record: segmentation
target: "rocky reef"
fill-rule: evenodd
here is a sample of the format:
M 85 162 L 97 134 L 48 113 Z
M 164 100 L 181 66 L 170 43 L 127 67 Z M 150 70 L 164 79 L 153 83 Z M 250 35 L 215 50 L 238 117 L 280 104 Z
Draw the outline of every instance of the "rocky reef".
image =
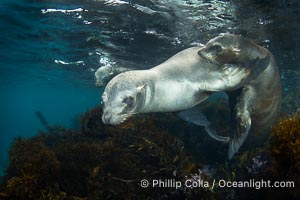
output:
M 298 113 L 282 119 L 272 128 L 272 132 L 268 140 L 264 146 L 251 150 L 245 151 L 234 158 L 230 163 L 220 164 L 215 170 L 214 178 L 234 181 L 239 182 L 248 181 L 252 181 L 254 187 L 219 188 L 215 191 L 230 199 L 300 199 L 300 127 L 300 114 Z
M 29 139 L 17 138 L 12 145 L 9 154 L 10 162 L 0 186 L 0 199 L 32 199 L 77 200 L 89 199 L 93 200 L 102 199 L 241 199 L 300 199 L 299 185 L 300 181 L 300 115 L 296 114 L 280 120 L 278 124 L 274 126 L 269 139 L 264 146 L 255 149 L 245 150 L 240 153 L 231 161 L 227 160 L 227 145 L 222 145 L 208 137 L 201 127 L 193 126 L 183 122 L 171 114 L 159 114 L 141 115 L 130 119 L 119 126 L 104 126 L 101 121 L 102 107 L 97 107 L 81 116 L 81 130 L 72 130 L 61 127 L 48 126 L 48 132 L 40 131 L 37 136 Z M 141 179 L 151 180 L 156 179 L 178 181 L 183 182 L 189 180 L 197 182 L 202 181 L 208 181 L 211 186 L 191 188 L 182 187 L 177 189 L 173 187 L 141 187 Z M 263 187 L 257 188 L 258 184 L 251 187 L 222 187 L 220 180 L 234 182 L 270 180 L 271 184 L 277 181 L 282 182 L 290 181 L 294 182 L 294 187 Z M 222 100 L 214 113 L 207 109 L 212 118 L 222 115 L 226 119 L 226 112 L 221 111 L 227 106 Z M 228 129 L 224 121 L 220 119 L 221 126 L 216 128 L 221 132 Z M 212 181 L 217 182 L 212 189 Z M 210 103 L 204 110 L 211 106 Z
M 295 182 L 295 188 L 288 188 L 288 194 L 292 197 L 290 198 L 299 199 L 300 197 L 300 187 L 299 189 L 300 181 L 300 114 L 299 112 L 291 116 L 281 120 L 276 126 L 274 126 L 270 140 L 270 150 L 273 160 L 273 166 L 269 168 L 266 174 L 272 177 L 275 177 L 279 180 L 289 180 Z
M 200 196 L 210 196 L 211 191 L 202 189 L 188 191 L 181 189 L 175 190 L 171 188 L 144 188 L 140 186 L 141 179 L 172 179 L 182 181 L 199 172 L 199 167 L 186 152 L 182 142 L 163 128 L 167 124 L 163 124 L 151 116 L 131 119 L 119 127 L 109 126 L 104 126 L 101 121 L 102 109 L 97 107 L 84 115 L 81 120 L 81 130 L 77 131 L 56 127 L 49 128 L 49 132 L 40 132 L 38 136 L 30 139 L 19 138 L 15 140 L 9 153 L 10 162 L 4 178 L 4 183 L 1 187 L 1 198 L 6 199 L 118 199 L 156 199 L 179 198 L 189 198 L 195 195 Z M 203 173 L 200 178 L 207 179 Z

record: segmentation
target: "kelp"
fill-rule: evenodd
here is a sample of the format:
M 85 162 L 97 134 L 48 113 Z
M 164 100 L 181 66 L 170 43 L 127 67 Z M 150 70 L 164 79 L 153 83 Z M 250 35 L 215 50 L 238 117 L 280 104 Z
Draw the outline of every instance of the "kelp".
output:
M 144 188 L 140 186 L 140 180 L 145 179 L 150 181 L 154 179 L 171 179 L 182 181 L 191 174 L 196 173 L 200 167 L 191 158 L 186 152 L 182 141 L 167 131 L 164 121 L 152 116 L 132 118 L 119 126 L 104 126 L 101 120 L 102 112 L 101 106 L 96 108 L 84 114 L 81 120 L 81 130 L 77 131 L 65 129 L 61 127 L 49 127 L 48 132 L 42 132 L 36 137 L 29 139 L 15 139 L 9 154 L 10 162 L 6 172 L 5 181 L 0 194 L 7 199 L 117 199 L 157 199 L 182 197 L 186 198 L 196 195 L 200 197 L 213 195 L 210 191 L 202 188 L 198 188 L 192 191 L 178 190 L 170 187 L 160 188 Z M 203 172 L 201 179 L 207 178 Z
M 288 170 L 300 170 L 300 115 L 299 113 L 285 119 L 280 120 L 280 122 L 275 126 L 273 128 L 271 140 L 271 150 L 272 154 L 277 162 L 279 164 L 283 166 Z
M 250 188 L 237 188 L 235 191 L 235 198 L 244 199 L 300 199 L 300 191 L 299 187 L 300 181 L 300 114 L 296 113 L 288 117 L 280 119 L 278 123 L 273 127 L 268 142 L 262 147 L 247 151 L 244 152 L 235 157 L 233 161 L 226 167 L 226 165 L 220 165 L 215 176 L 229 181 L 231 178 L 230 172 L 235 173 L 235 181 L 247 181 L 252 180 L 259 181 L 263 180 L 266 181 L 270 181 L 271 185 L 260 189 Z M 276 182 L 292 183 L 290 186 L 282 187 L 278 188 L 273 185 Z M 223 195 L 227 195 L 230 193 L 228 192 Z M 225 191 L 217 191 L 221 193 Z
M 227 152 L 227 145 L 218 143 L 210 138 L 201 127 L 194 126 L 183 122 L 172 114 L 159 114 L 140 115 L 132 118 L 118 126 L 111 126 L 103 125 L 101 118 L 102 114 L 102 107 L 97 107 L 81 116 L 81 130 L 74 130 L 57 127 L 49 126 L 47 132 L 40 132 L 38 136 L 28 139 L 17 138 L 14 142 L 9 153 L 10 162 L 0 189 L 0 199 L 53 199 L 62 200 L 75 199 L 79 200 L 90 199 L 200 199 L 280 199 L 284 198 L 295 199 L 300 199 L 300 191 L 298 185 L 300 181 L 299 137 L 300 125 L 300 115 L 296 114 L 280 120 L 278 124 L 273 127 L 269 141 L 263 146 L 253 149 L 245 149 L 238 154 L 230 161 L 226 160 Z M 151 182 L 153 179 L 181 181 L 191 179 L 207 181 L 211 184 L 213 180 L 240 181 L 258 180 L 283 181 L 294 181 L 296 188 L 220 188 L 217 183 L 214 188 L 194 188 L 154 187 L 142 188 L 140 182 L 143 178 Z M 219 113 L 226 105 L 221 102 Z M 201 133 L 192 134 L 196 130 Z M 222 126 L 216 128 L 222 131 Z M 218 115 L 210 112 L 211 116 Z M 214 160 L 220 161 L 212 164 Z M 209 158 L 213 155 L 217 158 Z M 208 162 L 209 166 L 204 167 Z M 208 109 L 209 105 L 203 109 Z M 212 150 L 217 151 L 212 154 Z M 193 157 L 188 153 L 193 153 Z M 226 125 L 223 129 L 227 129 Z

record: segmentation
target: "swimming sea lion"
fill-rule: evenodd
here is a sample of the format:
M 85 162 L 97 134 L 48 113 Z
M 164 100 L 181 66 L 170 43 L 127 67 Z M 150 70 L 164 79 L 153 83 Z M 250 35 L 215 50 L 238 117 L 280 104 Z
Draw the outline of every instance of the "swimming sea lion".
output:
M 109 64 L 107 65 L 106 65 L 99 67 L 95 73 L 95 76 L 96 80 L 95 84 L 97 87 L 101 87 L 105 85 L 111 78 L 117 74 L 121 73 L 122 72 L 128 71 L 131 69 L 120 67 L 114 67 Z
M 205 65 L 211 66 L 211 68 L 216 67 L 199 56 L 197 53 L 200 49 L 200 47 L 193 47 L 182 51 L 172 57 L 165 62 L 149 70 L 135 70 L 122 73 L 116 76 L 108 83 L 102 96 L 102 99 L 104 107 L 103 122 L 109 124 L 119 124 L 132 115 L 139 113 L 162 112 L 173 112 L 188 109 L 201 102 L 209 96 L 209 92 L 202 91 L 199 85 L 201 78 L 208 72 L 207 68 L 200 66 Z
M 232 114 L 233 118 L 232 128 L 230 137 L 228 157 L 231 158 L 238 151 L 250 132 L 259 132 L 266 135 L 273 124 L 277 121 L 281 107 L 281 102 L 282 96 L 280 75 L 273 55 L 266 49 L 240 36 L 228 34 L 213 39 L 208 42 L 203 49 L 198 52 L 201 57 L 215 63 L 220 66 L 230 65 L 231 67 L 235 65 L 240 66 L 240 65 L 249 66 L 245 72 L 243 73 L 251 73 L 246 71 L 249 70 L 259 70 L 255 63 L 263 57 L 268 58 L 265 68 L 262 72 L 253 73 L 254 77 L 250 78 L 250 81 L 246 80 L 242 77 L 234 77 L 230 80 L 227 81 L 232 83 L 230 84 L 220 86 L 220 90 L 229 92 L 241 88 L 241 93 L 237 96 L 231 96 L 231 102 L 234 107 Z M 241 82 L 240 84 L 236 84 L 236 82 Z
M 182 118 L 195 124 L 205 126 L 211 136 L 221 141 L 228 141 L 229 139 L 225 137 L 221 137 L 214 134 L 206 120 L 202 115 L 196 115 L 191 108 L 208 98 L 211 93 L 215 91 L 228 91 L 237 89 L 242 87 L 260 75 L 267 68 L 271 58 L 271 54 L 261 54 L 257 53 L 257 58 L 245 60 L 243 63 L 238 63 L 220 64 L 217 60 L 209 59 L 207 55 L 201 56 L 200 52 L 206 48 L 192 47 L 184 50 L 178 53 L 163 63 L 155 67 L 148 70 L 138 70 L 128 71 L 120 74 L 115 77 L 108 83 L 102 96 L 104 108 L 102 119 L 105 124 L 109 124 L 118 125 L 133 115 L 140 113 L 161 112 L 171 112 L 182 111 Z

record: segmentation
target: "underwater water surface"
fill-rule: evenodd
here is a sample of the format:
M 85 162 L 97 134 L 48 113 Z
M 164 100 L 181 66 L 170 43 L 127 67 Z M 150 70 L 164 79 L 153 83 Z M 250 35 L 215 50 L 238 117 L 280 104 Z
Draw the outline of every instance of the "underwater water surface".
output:
M 1 94 L 0 111 L 0 174 L 3 173 L 8 161 L 8 150 L 13 140 L 18 137 L 30 137 L 36 135 L 39 129 L 45 129 L 35 114 L 39 110 L 51 125 L 59 125 L 70 128 L 78 128 L 80 115 L 90 109 L 100 104 L 100 98 L 104 88 L 96 88 L 94 73 L 100 66 L 125 67 L 135 69 L 148 69 L 162 62 L 175 53 L 191 46 L 202 45 L 212 38 L 220 34 L 229 33 L 240 34 L 269 49 L 274 55 L 280 70 L 283 86 L 283 111 L 288 114 L 300 109 L 300 35 L 300 3 L 295 0 L 248 0 L 244 1 L 188 0 L 74 0 L 3 0 L 0 4 L 0 87 Z

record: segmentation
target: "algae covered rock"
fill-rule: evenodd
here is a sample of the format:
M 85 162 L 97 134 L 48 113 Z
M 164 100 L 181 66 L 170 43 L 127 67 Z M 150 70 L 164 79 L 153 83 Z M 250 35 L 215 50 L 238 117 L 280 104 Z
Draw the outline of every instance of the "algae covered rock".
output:
M 0 189 L 0 199 L 55 199 L 59 200 L 78 199 L 192 199 L 280 199 L 284 198 L 295 199 L 300 199 L 300 191 L 297 186 L 300 182 L 300 158 L 299 154 L 300 126 L 300 118 L 299 114 L 280 120 L 278 124 L 273 127 L 269 142 L 258 148 L 243 151 L 230 161 L 219 159 L 227 153 L 225 144 L 215 148 L 216 143 L 207 136 L 205 132 L 201 135 L 191 134 L 202 127 L 190 126 L 170 114 L 159 114 L 141 115 L 130 119 L 118 126 L 104 126 L 101 121 L 102 111 L 100 106 L 82 115 L 81 124 L 81 130 L 72 130 L 61 127 L 49 127 L 49 132 L 42 132 L 36 137 L 29 139 L 16 138 L 9 153 L 10 162 Z M 177 189 L 171 186 L 161 187 L 152 187 L 151 184 L 154 179 L 177 181 L 183 183 L 187 180 L 211 182 L 221 180 L 232 181 L 269 180 L 273 183 L 277 181 L 293 181 L 296 187 L 274 188 L 240 188 L 220 187 L 216 185 L 214 189 L 201 187 L 195 188 L 182 187 Z M 149 180 L 150 186 L 146 188 L 140 187 L 143 179 Z M 214 159 L 210 150 L 219 150 L 215 154 L 219 162 L 212 164 Z M 209 163 L 204 170 L 194 160 L 200 163 Z M 198 157 L 190 157 L 187 152 L 192 153 Z
M 7 170 L 7 177 L 6 175 L 7 182 L 5 190 L 6 195 L 12 198 L 18 199 L 22 198 L 31 199 L 42 199 L 47 197 L 51 197 L 55 199 L 60 199 L 60 196 L 64 196 L 64 194 L 60 192 L 55 184 L 56 177 L 58 172 L 60 168 L 60 163 L 57 159 L 53 151 L 49 149 L 46 145 L 41 142 L 36 140 L 16 139 L 9 153 L 10 160 L 10 164 Z
M 300 191 L 299 187 L 300 181 L 300 114 L 296 113 L 288 117 L 280 120 L 280 121 L 277 125 L 273 127 L 270 144 L 270 150 L 272 154 L 274 159 L 274 163 L 273 167 L 269 169 L 270 174 L 278 179 L 290 181 L 294 182 L 294 187 L 287 188 L 288 192 L 287 194 L 291 196 L 291 198 L 298 199 L 300 198 Z
M 140 186 L 141 179 L 146 179 L 150 182 L 154 179 L 172 179 L 176 181 L 185 181 L 190 174 L 197 174 L 199 166 L 186 153 L 182 142 L 169 132 L 164 122 L 150 116 L 131 119 L 119 126 L 104 126 L 101 120 L 102 110 L 100 106 L 83 115 L 80 131 L 69 130 L 62 128 L 50 128 L 48 133 L 41 132 L 38 136 L 30 139 L 17 139 L 12 146 L 10 153 L 10 162 L 0 194 L 7 199 L 131 199 L 150 199 L 187 198 L 195 195 L 199 197 L 211 195 L 209 191 L 202 188 L 198 188 L 192 191 L 187 191 L 181 188 L 177 190 L 171 187 L 157 188 L 150 187 L 144 188 Z M 203 172 L 200 178 L 207 179 Z
M 271 151 L 274 157 L 279 164 L 282 165 L 286 166 L 290 168 L 294 168 L 300 170 L 300 114 L 294 114 L 294 115 L 285 119 L 282 119 L 277 126 L 273 127 L 272 135 L 271 140 Z
M 245 181 L 254 180 L 261 184 L 255 185 L 260 189 L 253 188 L 238 188 L 235 192 L 236 197 L 240 199 L 300 199 L 300 193 L 299 187 L 300 181 L 300 114 L 295 114 L 293 115 L 282 119 L 272 128 L 272 132 L 269 139 L 269 142 L 262 147 L 251 150 L 237 156 L 227 169 L 223 166 L 221 166 L 221 170 L 217 171 L 222 174 L 226 178 L 226 174 L 230 175 L 229 171 L 234 172 L 234 178 L 238 181 Z M 274 183 L 281 183 L 281 187 L 275 187 Z M 227 175 L 227 181 L 231 177 Z

